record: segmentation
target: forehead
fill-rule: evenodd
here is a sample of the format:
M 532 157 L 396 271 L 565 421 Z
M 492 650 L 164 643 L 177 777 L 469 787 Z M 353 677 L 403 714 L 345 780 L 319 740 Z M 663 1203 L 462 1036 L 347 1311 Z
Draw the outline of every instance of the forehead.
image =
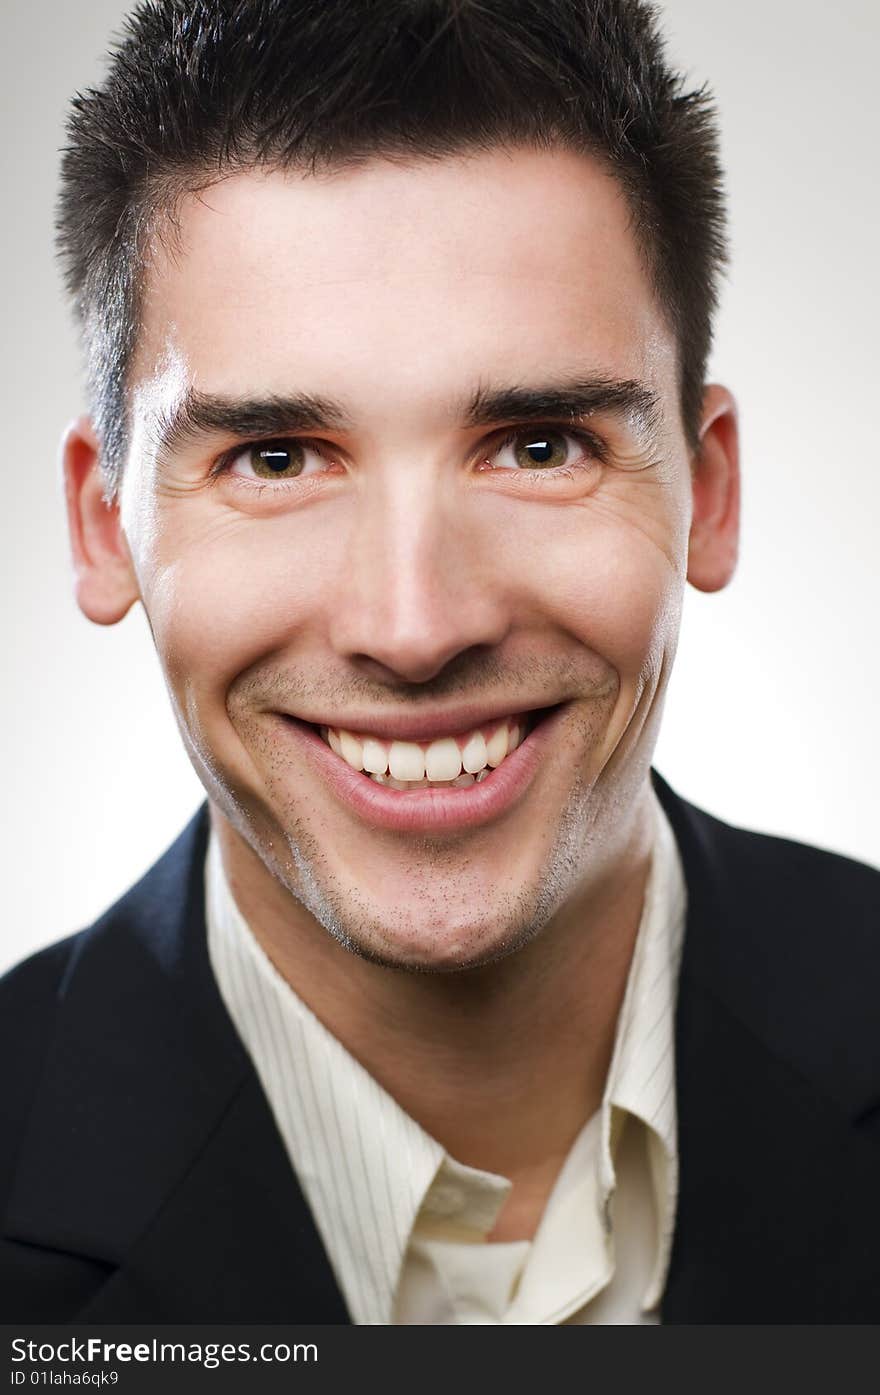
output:
M 587 370 L 650 381 L 661 391 L 675 383 L 674 344 L 653 292 L 621 189 L 595 160 L 567 151 L 495 150 L 474 155 L 403 163 L 380 158 L 329 174 L 244 171 L 182 201 L 173 250 L 158 241 L 146 273 L 143 318 L 133 377 L 150 376 L 172 348 L 183 378 L 204 391 L 332 391 L 365 408 L 376 401 L 429 411 L 472 391 L 479 381 L 524 382 Z

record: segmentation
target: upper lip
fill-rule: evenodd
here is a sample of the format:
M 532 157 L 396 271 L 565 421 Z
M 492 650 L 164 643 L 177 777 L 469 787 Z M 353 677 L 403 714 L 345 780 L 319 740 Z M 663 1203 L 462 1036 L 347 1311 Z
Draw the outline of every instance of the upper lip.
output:
M 349 713 L 342 717 L 326 717 L 312 718 L 293 713 L 284 714 L 320 727 L 326 727 L 382 738 L 414 741 L 428 741 L 446 736 L 456 736 L 505 718 L 524 716 L 544 711 L 550 704 L 525 704 L 515 702 L 508 706 L 479 707 L 475 705 L 433 712 L 428 711 L 386 714 Z

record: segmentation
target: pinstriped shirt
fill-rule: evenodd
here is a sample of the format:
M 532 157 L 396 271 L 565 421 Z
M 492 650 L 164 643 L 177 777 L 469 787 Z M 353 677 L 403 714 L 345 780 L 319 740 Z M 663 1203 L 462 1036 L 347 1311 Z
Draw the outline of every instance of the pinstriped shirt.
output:
M 240 914 L 226 881 L 218 844 L 212 834 L 205 871 L 209 955 L 221 995 L 254 1065 L 353 1320 L 358 1324 L 427 1323 L 569 1324 L 654 1322 L 665 1281 L 676 1207 L 677 1165 L 673 1022 L 687 896 L 681 863 L 669 822 L 652 790 L 655 835 L 644 903 L 601 1108 L 584 1126 L 567 1156 L 533 1240 L 505 1243 L 486 1241 L 512 1185 L 508 1179 L 461 1164 L 419 1126 L 320 1022 L 273 966 Z

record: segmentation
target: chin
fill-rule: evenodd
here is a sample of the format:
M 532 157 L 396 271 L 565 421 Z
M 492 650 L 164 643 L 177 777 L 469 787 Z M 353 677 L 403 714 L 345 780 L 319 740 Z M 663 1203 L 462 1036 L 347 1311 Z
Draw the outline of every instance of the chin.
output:
M 446 895 L 442 888 L 403 900 L 381 902 L 364 895 L 362 888 L 315 896 L 316 886 L 302 899 L 314 917 L 335 940 L 360 957 L 388 968 L 417 973 L 455 973 L 488 965 L 513 954 L 531 940 L 540 927 L 535 896 L 506 892 L 502 897 L 489 898 L 484 895 L 465 905 Z
M 497 962 L 513 954 L 533 937 L 529 932 L 507 933 L 489 930 L 483 925 L 466 927 L 457 934 L 451 934 L 447 926 L 439 931 L 428 926 L 413 925 L 404 927 L 378 924 L 368 927 L 360 926 L 357 939 L 349 935 L 344 938 L 345 947 L 360 957 L 385 968 L 419 974 L 449 975 L 479 969 Z

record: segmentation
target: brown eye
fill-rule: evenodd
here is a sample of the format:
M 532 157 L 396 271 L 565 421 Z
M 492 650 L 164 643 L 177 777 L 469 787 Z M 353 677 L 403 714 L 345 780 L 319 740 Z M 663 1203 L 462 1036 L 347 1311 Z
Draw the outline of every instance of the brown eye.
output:
M 244 453 L 256 477 L 265 479 L 297 477 L 302 471 L 305 461 L 305 450 L 296 441 L 278 441 L 254 444 Z
M 539 431 L 522 433 L 513 438 L 512 444 L 514 457 L 520 468 L 529 469 L 551 468 L 563 465 L 568 461 L 568 437 L 561 433 Z

